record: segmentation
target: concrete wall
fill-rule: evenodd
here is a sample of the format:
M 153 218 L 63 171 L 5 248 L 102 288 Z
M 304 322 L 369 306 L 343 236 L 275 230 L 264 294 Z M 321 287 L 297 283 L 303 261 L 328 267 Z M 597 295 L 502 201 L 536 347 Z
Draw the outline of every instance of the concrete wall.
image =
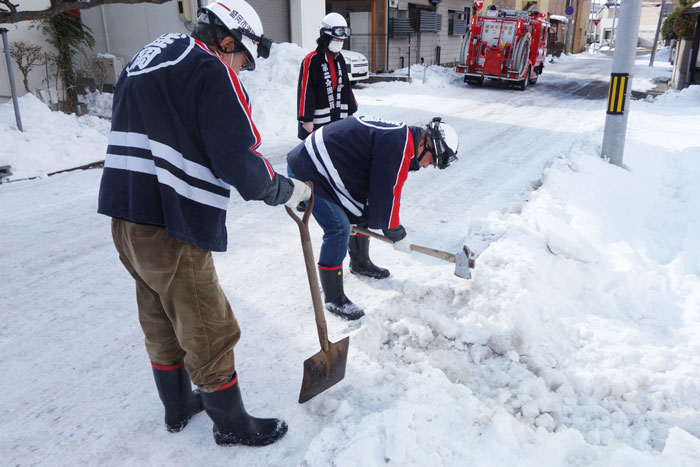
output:
M 41 46 L 44 51 L 50 53 L 55 52 L 55 49 L 46 42 L 42 33 L 37 28 L 32 28 L 35 22 L 25 21 L 20 23 L 10 24 L 2 24 L 0 27 L 8 28 L 7 38 L 9 44 L 16 41 L 24 41 Z M 5 51 L 0 41 L 0 103 L 7 101 L 11 93 L 5 57 Z M 46 67 L 42 65 L 35 68 L 31 71 L 28 77 L 30 91 L 34 91 L 39 88 L 46 87 Z M 47 7 L 47 0 L 23 0 L 19 11 L 26 10 L 37 10 Z M 24 95 L 26 91 L 22 82 L 23 77 L 13 60 L 12 64 L 15 83 L 17 92 L 19 96 Z
M 83 11 L 83 22 L 91 29 L 96 42 L 94 49 L 95 53 L 105 53 L 114 55 L 123 59 L 125 64 L 145 45 L 164 33 L 177 32 L 189 34 L 192 24 L 184 23 L 178 16 L 177 1 L 170 1 L 160 5 L 150 4 L 116 4 L 97 7 Z M 190 4 L 193 9 L 197 6 Z
M 324 0 L 291 0 L 290 8 L 291 24 L 291 41 L 307 49 L 315 49 L 319 31 L 318 27 L 326 13 Z
M 678 46 L 676 48 L 676 52 L 671 81 L 671 88 L 678 90 L 685 88 L 688 84 L 689 78 L 688 72 L 690 59 L 692 48 L 692 39 L 683 38 L 679 40 Z
M 144 45 L 165 32 L 178 32 L 189 33 L 188 26 L 178 18 L 177 2 L 171 1 L 162 5 L 144 4 L 127 5 L 117 4 L 80 10 L 83 23 L 90 28 L 96 43 L 91 53 L 107 53 L 123 58 L 125 63 Z M 47 52 L 56 52 L 51 45 L 47 44 L 41 31 L 34 26 L 36 22 L 27 21 L 3 26 L 9 30 L 7 39 L 11 42 L 23 40 L 39 45 Z M 46 66 L 41 66 L 32 70 L 29 76 L 30 91 L 39 89 L 48 90 Z M 4 57 L 4 49 L 0 67 L 0 96 L 8 96 L 10 92 L 9 82 Z M 21 6 L 22 10 L 34 10 L 43 9 L 48 6 L 46 0 L 23 0 Z M 22 75 L 13 62 L 14 74 L 18 95 L 23 95 L 25 91 L 22 81 Z M 49 81 L 55 86 L 53 70 L 49 68 Z M 7 98 L 0 97 L 0 102 L 7 101 Z M 192 8 L 196 10 L 196 1 Z

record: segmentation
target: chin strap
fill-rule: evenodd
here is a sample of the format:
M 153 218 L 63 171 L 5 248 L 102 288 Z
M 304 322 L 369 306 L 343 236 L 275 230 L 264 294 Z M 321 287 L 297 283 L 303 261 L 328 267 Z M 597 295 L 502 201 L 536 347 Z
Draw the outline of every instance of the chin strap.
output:
M 218 34 L 216 30 L 215 24 L 216 18 L 215 14 L 209 10 L 207 10 L 209 29 L 213 39 L 214 43 L 220 51 L 224 51 L 224 50 L 220 42 Z

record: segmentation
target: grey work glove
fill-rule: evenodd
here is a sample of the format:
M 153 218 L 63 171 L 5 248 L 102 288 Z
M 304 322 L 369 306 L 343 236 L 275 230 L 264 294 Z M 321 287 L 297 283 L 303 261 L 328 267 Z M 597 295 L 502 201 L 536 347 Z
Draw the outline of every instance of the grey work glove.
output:
M 385 236 L 390 239 L 393 243 L 393 248 L 397 251 L 403 252 L 404 253 L 411 254 L 411 250 L 410 246 L 412 242 L 408 236 L 405 229 L 402 225 L 397 226 L 397 227 L 389 229 L 384 228 L 382 229 Z
M 412 250 L 410 249 L 412 242 L 409 236 L 407 235 L 400 240 L 393 243 L 393 248 L 397 251 L 408 254 L 411 254 Z
M 312 192 L 310 186 L 305 183 L 293 178 L 290 178 L 293 184 L 293 191 L 291 196 L 285 204 L 286 207 L 295 208 L 300 202 L 309 200 Z

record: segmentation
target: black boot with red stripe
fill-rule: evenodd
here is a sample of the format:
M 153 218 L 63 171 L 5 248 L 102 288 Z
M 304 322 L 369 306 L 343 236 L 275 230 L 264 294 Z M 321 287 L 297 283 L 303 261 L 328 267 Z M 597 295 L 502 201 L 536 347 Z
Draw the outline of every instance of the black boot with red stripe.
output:
M 202 398 L 206 412 L 214 423 L 213 432 L 216 443 L 224 446 L 240 444 L 250 446 L 265 446 L 273 443 L 282 437 L 288 431 L 288 426 L 284 421 L 277 419 L 263 419 L 250 416 L 245 410 L 242 400 L 236 372 L 234 373 L 231 382 L 224 385 L 214 392 L 210 393 L 202 392 Z
M 325 306 L 326 310 L 336 315 L 348 320 L 356 320 L 360 318 L 365 314 L 363 310 L 352 302 L 345 296 L 343 286 L 343 267 L 327 268 L 319 265 L 319 273 L 321 285 L 323 289 Z
M 190 418 L 204 409 L 199 389 L 192 390 L 190 378 L 182 363 L 174 365 L 160 365 L 152 363 L 154 378 L 159 395 L 165 409 L 165 422 L 168 432 L 179 432 L 186 426 Z

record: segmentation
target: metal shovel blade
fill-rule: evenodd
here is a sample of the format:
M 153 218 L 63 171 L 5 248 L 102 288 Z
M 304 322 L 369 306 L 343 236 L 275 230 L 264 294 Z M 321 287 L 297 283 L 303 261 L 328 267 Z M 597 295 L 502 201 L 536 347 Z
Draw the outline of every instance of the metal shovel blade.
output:
M 304 371 L 301 390 L 299 397 L 299 403 L 303 403 L 328 389 L 337 383 L 344 379 L 347 361 L 349 342 L 349 336 L 335 343 L 328 342 L 328 351 L 324 351 L 323 349 L 311 357 L 304 361 Z

